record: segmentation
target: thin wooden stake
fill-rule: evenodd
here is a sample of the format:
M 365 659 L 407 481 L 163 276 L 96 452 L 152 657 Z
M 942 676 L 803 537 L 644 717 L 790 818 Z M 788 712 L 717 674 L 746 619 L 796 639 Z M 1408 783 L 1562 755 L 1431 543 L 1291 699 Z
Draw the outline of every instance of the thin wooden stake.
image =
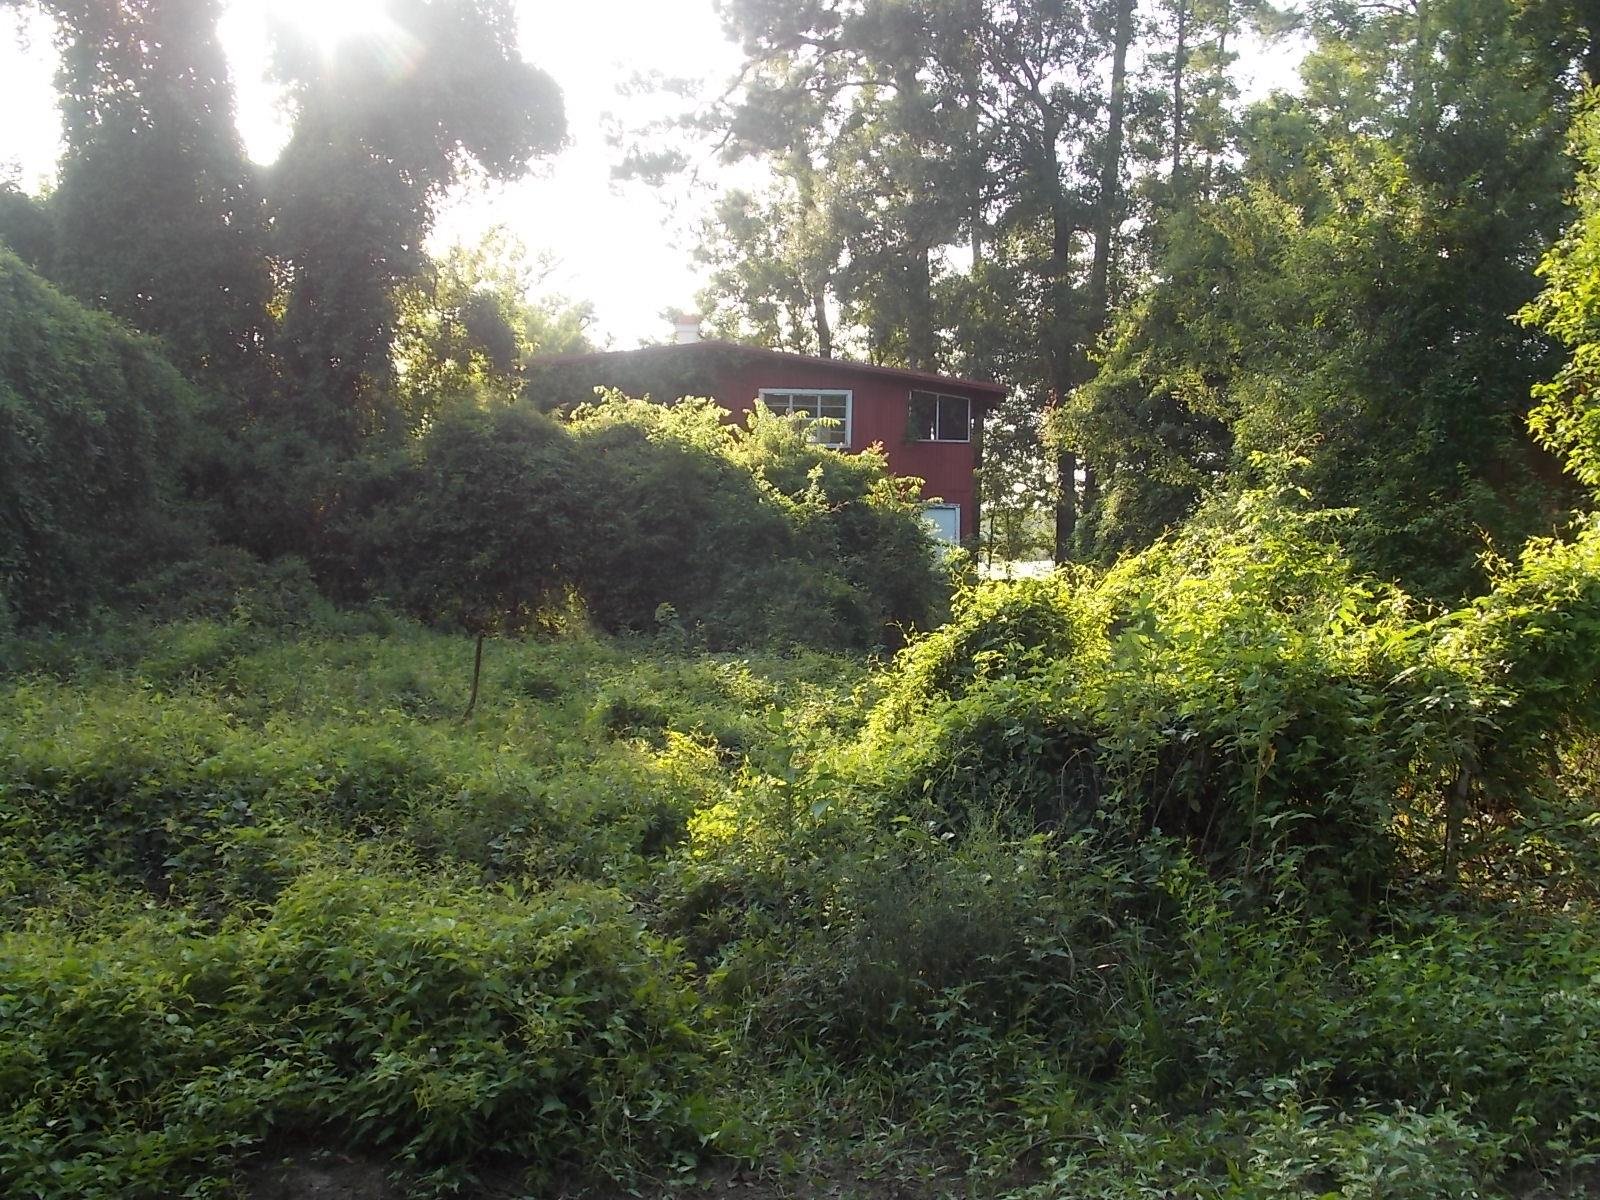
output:
M 468 705 L 461 719 L 465 723 L 473 714 L 479 693 L 483 648 L 485 635 L 480 632 L 476 640 L 472 681 Z

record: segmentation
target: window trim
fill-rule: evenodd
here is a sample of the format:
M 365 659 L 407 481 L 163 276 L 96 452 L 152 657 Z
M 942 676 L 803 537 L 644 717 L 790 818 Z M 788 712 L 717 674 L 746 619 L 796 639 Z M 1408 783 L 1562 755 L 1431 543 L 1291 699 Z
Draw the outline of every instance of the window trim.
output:
M 801 396 L 844 396 L 845 414 L 842 431 L 844 439 L 842 443 L 822 442 L 814 443 L 828 448 L 846 450 L 853 448 L 854 390 L 846 388 L 803 387 L 773 387 L 758 389 L 758 400 L 769 412 L 773 411 L 767 401 L 768 395 Z M 793 412 L 791 403 L 790 414 Z
M 935 399 L 934 438 L 910 438 L 910 442 L 925 444 L 971 444 L 973 440 L 973 402 L 971 396 L 937 391 L 929 388 L 909 388 L 908 393 L 907 423 L 909 428 L 913 400 L 917 395 L 930 396 Z M 967 437 L 958 439 L 939 437 L 939 418 L 937 401 L 943 399 L 963 400 L 967 407 Z

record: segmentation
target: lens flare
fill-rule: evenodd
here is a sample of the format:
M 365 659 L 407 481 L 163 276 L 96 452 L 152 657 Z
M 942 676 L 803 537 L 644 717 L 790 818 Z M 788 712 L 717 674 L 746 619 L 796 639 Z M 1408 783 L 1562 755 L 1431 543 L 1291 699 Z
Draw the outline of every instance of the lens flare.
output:
M 383 0 L 278 0 L 272 7 L 273 15 L 284 20 L 313 42 L 326 54 L 332 54 L 347 42 L 392 39 L 399 31 Z

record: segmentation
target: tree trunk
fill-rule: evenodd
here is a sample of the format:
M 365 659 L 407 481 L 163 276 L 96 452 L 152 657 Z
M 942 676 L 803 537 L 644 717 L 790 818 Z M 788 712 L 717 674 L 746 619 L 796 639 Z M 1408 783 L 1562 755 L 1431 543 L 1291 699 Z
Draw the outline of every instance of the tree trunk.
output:
M 1126 100 L 1126 60 L 1132 37 L 1133 0 L 1118 0 L 1113 26 L 1113 55 L 1107 113 L 1107 129 L 1100 167 L 1099 193 L 1093 233 L 1094 240 L 1087 294 L 1088 318 L 1086 323 L 1090 342 L 1097 341 L 1109 323 L 1109 272 L 1114 243 L 1120 226 L 1121 206 L 1120 175 L 1123 153 Z M 1098 498 L 1094 471 L 1088 462 L 1082 465 L 1084 490 L 1070 522 L 1075 537 L 1078 511 L 1089 512 Z M 1077 373 L 1079 385 L 1093 376 L 1086 348 Z M 1058 515 L 1058 544 L 1061 523 Z
M 1233 27 L 1234 16 L 1231 3 L 1225 0 L 1216 41 L 1217 62 L 1220 70 L 1226 70 L 1229 37 Z M 1213 182 L 1215 171 L 1215 156 L 1210 148 L 1206 152 L 1200 179 L 1200 195 L 1202 199 L 1210 199 L 1213 193 Z
M 1584 56 L 1584 66 L 1590 86 L 1600 85 L 1600 0 L 1580 0 L 1579 12 L 1588 34 L 1588 40 Z
M 1091 326 L 1097 334 L 1105 329 L 1109 313 L 1109 267 L 1114 239 L 1120 224 L 1121 202 L 1120 182 L 1126 101 L 1126 59 L 1132 36 L 1133 0 L 1120 0 L 1115 14 L 1113 56 L 1108 106 L 1106 140 L 1100 168 L 1099 209 L 1096 216 L 1095 239 L 1089 285 Z
M 1420 135 L 1420 144 L 1432 144 L 1437 137 L 1442 116 L 1432 70 L 1435 42 L 1429 6 L 1426 0 L 1419 0 L 1415 5 L 1414 42 L 1411 55 L 1409 90 L 1409 119 Z
M 1054 546 L 1054 560 L 1058 565 L 1069 561 L 1073 555 L 1078 513 L 1077 490 L 1078 456 L 1071 450 L 1062 452 L 1057 459 L 1057 477 L 1058 493 L 1055 513 Z
M 906 277 L 907 283 L 908 320 L 906 333 L 908 366 L 915 370 L 931 371 L 936 368 L 935 342 L 932 311 L 930 249 L 918 246 L 908 255 Z
M 1048 180 L 1052 188 L 1052 258 L 1051 269 L 1052 321 L 1050 363 L 1051 401 L 1062 405 L 1078 382 L 1084 348 L 1071 336 L 1069 314 L 1075 297 L 1072 282 L 1073 241 L 1078 229 L 1062 185 L 1055 130 L 1046 130 L 1045 157 L 1049 172 Z M 1055 463 L 1058 490 L 1055 514 L 1054 559 L 1058 564 L 1068 561 L 1073 555 L 1078 513 L 1077 477 L 1079 460 L 1074 450 L 1062 450 Z
M 826 290 L 819 286 L 813 289 L 812 297 L 814 326 L 817 339 L 819 357 L 830 359 L 833 355 L 833 345 L 831 328 L 826 307 Z
M 1098 477 L 1093 465 L 1085 461 L 1081 466 L 1081 473 L 1083 482 L 1080 505 L 1083 514 L 1092 514 L 1098 501 Z

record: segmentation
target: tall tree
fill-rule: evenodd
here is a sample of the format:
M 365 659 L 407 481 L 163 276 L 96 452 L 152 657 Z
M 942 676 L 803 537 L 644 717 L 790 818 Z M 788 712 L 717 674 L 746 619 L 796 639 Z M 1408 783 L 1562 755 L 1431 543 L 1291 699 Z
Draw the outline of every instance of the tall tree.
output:
M 1127 62 L 1137 23 L 1129 0 L 869 0 L 861 4 L 825 2 L 798 9 L 769 0 L 738 0 L 725 10 L 750 59 L 743 92 L 725 122 L 735 141 L 756 129 L 788 129 L 814 146 L 829 187 L 854 200 L 846 206 L 842 310 L 866 330 L 875 355 L 910 365 L 944 367 L 959 354 L 969 369 L 997 372 L 1041 409 L 1064 398 L 1089 376 L 1088 350 L 1106 321 L 1113 258 L 1123 230 Z M 1080 463 L 1070 446 L 1058 458 L 1057 552 L 1065 557 L 1075 537 Z M 970 253 L 971 265 L 958 279 L 950 266 L 956 246 Z
M 290 379 L 284 415 L 328 445 L 348 451 L 362 436 L 394 423 L 391 346 L 396 327 L 399 288 L 424 270 L 423 242 L 442 192 L 471 169 L 498 180 L 521 175 L 532 157 L 556 149 L 565 124 L 558 90 L 546 74 L 521 60 L 516 48 L 516 22 L 512 0 L 390 0 L 381 7 L 382 21 L 369 37 L 346 39 L 331 50 L 302 28 L 283 23 L 276 28 L 277 70 L 297 111 L 292 139 L 270 176 L 276 251 L 287 281 L 280 345 Z
M 1103 550 L 1138 544 L 1160 532 L 1142 519 L 1176 520 L 1207 482 L 1225 471 L 1248 477 L 1252 460 L 1296 455 L 1316 503 L 1362 509 L 1347 529 L 1352 548 L 1368 567 L 1439 596 L 1471 589 L 1485 533 L 1514 542 L 1565 500 L 1549 487 L 1549 469 L 1521 432 L 1530 384 L 1540 374 L 1549 346 L 1517 330 L 1507 319 L 1533 292 L 1532 264 L 1559 224 L 1559 200 L 1569 173 L 1559 150 L 1585 45 L 1574 23 L 1515 0 L 1422 0 L 1407 8 L 1329 5 L 1317 13 L 1317 48 L 1304 65 L 1304 99 L 1278 98 L 1256 109 L 1242 144 L 1242 178 L 1164 225 L 1156 285 L 1119 326 L 1102 374 L 1072 406 L 1076 440 L 1117 466 L 1121 528 L 1105 528 Z
M 713 271 L 699 301 L 712 329 L 725 336 L 828 357 L 834 354 L 833 314 L 838 308 L 845 251 L 836 200 L 805 156 L 796 154 L 767 191 L 760 195 L 736 189 L 722 198 L 702 227 L 696 258 Z
M 255 177 L 244 156 L 234 122 L 232 91 L 217 31 L 218 0 L 45 0 L 58 25 L 61 66 L 58 82 L 66 145 L 60 181 L 49 203 L 58 225 L 57 248 L 50 265 L 55 277 L 78 297 L 166 340 L 176 362 L 192 371 L 221 372 L 243 386 L 245 368 L 260 354 L 266 329 L 270 277 L 264 253 L 264 212 Z
M 935 27 L 949 5 L 872 3 L 856 9 L 835 3 L 802 14 L 772 0 L 743 0 L 725 9 L 730 29 L 744 44 L 749 60 L 732 106 L 701 119 L 708 128 L 719 127 L 725 154 L 766 157 L 792 180 L 801 204 L 786 206 L 797 231 L 768 239 L 773 249 L 806 246 L 816 278 L 815 250 L 828 254 L 827 283 L 850 336 L 876 361 L 932 368 L 941 365 L 947 349 L 936 296 L 945 247 L 959 239 L 975 208 L 968 191 L 979 174 L 971 160 L 972 115 L 930 69 Z
M 548 256 L 534 257 L 518 239 L 497 227 L 475 244 L 455 244 L 400 290 L 395 340 L 396 402 L 405 421 L 415 427 L 450 405 L 464 400 L 511 399 L 522 390 L 521 366 L 532 356 L 583 352 L 593 348 L 585 332 L 594 319 L 591 306 L 542 293 L 553 267 Z

